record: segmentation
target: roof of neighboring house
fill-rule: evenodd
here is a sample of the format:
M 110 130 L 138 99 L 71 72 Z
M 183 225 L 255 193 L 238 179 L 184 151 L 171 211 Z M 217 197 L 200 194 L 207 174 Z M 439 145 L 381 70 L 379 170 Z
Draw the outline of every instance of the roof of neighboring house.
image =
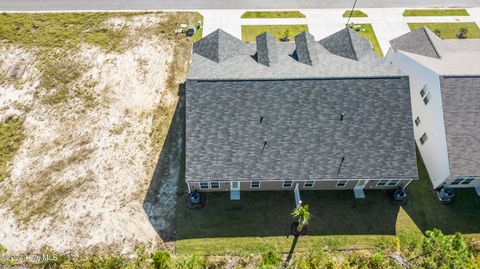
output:
M 343 77 L 350 76 L 354 77 L 393 76 L 404 75 L 392 65 L 376 56 L 369 42 L 349 28 L 341 30 L 344 34 L 335 34 L 317 42 L 313 41 L 310 34 L 300 34 L 296 41 L 300 44 L 302 55 L 298 58 L 295 42 L 284 42 L 276 43 L 276 55 L 278 63 L 268 66 L 257 63 L 257 48 L 256 43 L 245 43 L 225 32 L 220 29 L 196 42 L 193 47 L 192 63 L 189 68 L 187 79 L 209 80 L 214 79 L 283 79 L 329 77 Z M 312 54 L 313 65 L 303 63 L 303 57 L 309 58 Z M 320 44 L 329 43 L 326 47 Z M 335 44 L 340 48 L 333 48 Z M 357 48 L 352 51 L 352 47 Z
M 442 101 L 444 113 L 444 121 L 446 134 L 448 155 L 450 167 L 451 176 L 480 176 L 480 170 L 479 166 L 480 158 L 480 76 L 468 77 L 447 77 L 443 76 L 440 80 L 442 95 Z
M 475 63 L 480 63 L 480 39 L 442 40 L 427 28 L 423 27 L 391 41 L 392 47 L 396 50 L 404 51 L 409 56 L 440 75 L 440 81 L 445 128 L 451 176 L 480 176 L 478 165 L 480 160 L 480 65 Z M 427 55 L 426 51 L 433 51 L 437 51 L 437 55 Z M 420 38 L 424 36 L 429 38 Z
M 354 41 L 338 41 L 356 49 L 354 61 L 341 50 L 331 52 L 313 39 L 310 34 L 304 33 L 295 38 L 296 43 L 272 43 L 267 36 L 260 37 L 258 44 L 244 44 L 247 53 L 241 48 L 235 50 L 235 55 L 217 62 L 212 58 L 205 57 L 208 53 L 197 54 L 198 45 L 194 45 L 194 52 L 187 82 L 186 99 L 186 181 L 217 180 L 242 180 L 329 179 L 417 178 L 417 171 L 415 147 L 411 117 L 410 95 L 408 77 L 382 59 L 376 57 L 371 49 L 365 51 L 364 39 L 351 38 L 352 30 L 341 30 L 349 33 L 338 36 Z M 257 58 L 257 45 L 261 60 Z M 224 43 L 234 44 L 238 42 L 229 41 Z M 266 60 L 271 66 L 265 65 Z
M 435 34 L 426 27 L 422 27 L 394 39 L 390 42 L 393 49 L 403 51 L 408 55 L 427 67 L 441 75 L 449 75 L 453 76 L 464 75 L 480 75 L 480 65 L 476 64 L 467 64 L 472 63 L 480 62 L 480 39 L 460 39 L 442 40 Z

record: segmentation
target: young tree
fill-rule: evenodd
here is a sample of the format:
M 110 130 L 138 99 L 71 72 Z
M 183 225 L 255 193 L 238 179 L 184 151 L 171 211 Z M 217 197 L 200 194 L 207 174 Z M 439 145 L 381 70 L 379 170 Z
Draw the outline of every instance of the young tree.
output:
M 309 211 L 309 205 L 301 205 L 301 206 L 294 209 L 291 213 L 292 217 L 296 218 L 298 222 L 297 231 L 300 234 L 303 229 L 304 226 L 307 225 L 312 217 L 312 216 Z
M 472 268 L 472 260 L 467 245 L 465 244 L 463 236 L 459 233 L 455 233 L 454 235 L 444 235 L 439 229 L 435 229 L 432 231 L 427 231 L 422 243 L 422 250 L 424 257 L 421 262 L 421 266 L 425 268 Z

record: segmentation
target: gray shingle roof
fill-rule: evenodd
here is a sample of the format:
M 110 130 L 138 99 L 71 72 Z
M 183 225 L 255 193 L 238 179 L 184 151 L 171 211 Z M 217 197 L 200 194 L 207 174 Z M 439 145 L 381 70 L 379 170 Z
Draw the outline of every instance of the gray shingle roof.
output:
M 278 63 L 268 66 L 259 63 L 255 60 L 256 46 L 252 44 L 242 44 L 247 52 L 219 62 L 212 61 L 194 51 L 187 80 L 186 100 L 186 181 L 215 180 L 269 179 L 274 180 L 294 179 L 377 178 L 417 178 L 415 146 L 411 118 L 410 95 L 408 78 L 386 61 L 375 56 L 371 50 L 355 49 L 355 55 L 364 55 L 356 60 L 333 54 L 317 42 L 310 45 L 316 48 L 318 63 L 311 66 L 297 61 L 295 54 L 295 43 L 276 43 Z M 342 157 L 346 158 L 337 174 Z M 308 44 L 308 35 L 303 35 Z M 308 53 L 313 56 L 309 46 Z M 342 112 L 345 118 L 340 120 Z
M 351 29 L 347 27 L 346 28 L 331 35 L 319 41 L 327 50 L 333 54 L 354 60 L 358 60 L 365 56 L 365 55 L 373 53 L 373 48 L 371 44 L 364 38 Z
M 193 44 L 193 52 L 218 63 L 233 57 L 242 54 L 244 45 L 242 41 L 218 28 L 217 30 L 211 33 L 205 37 L 198 41 Z
M 404 35 L 403 35 L 390 41 L 392 48 L 396 50 L 400 50 L 421 55 L 434 58 L 440 58 L 441 56 L 439 51 L 439 47 L 441 43 L 441 39 L 437 35 L 432 32 L 426 27 L 421 27 Z
M 444 120 L 447 142 L 447 147 L 451 176 L 480 176 L 480 170 L 479 166 L 480 158 L 480 76 L 474 76 L 472 77 L 441 77 L 440 81 L 441 85 L 442 99 L 444 114 Z
M 276 47 L 275 36 L 269 33 L 266 32 L 256 37 L 256 44 L 257 52 L 256 57 L 258 62 L 264 65 L 269 66 L 277 62 L 278 58 L 278 53 Z
M 303 32 L 295 36 L 295 54 L 299 62 L 309 65 L 315 65 L 318 61 L 317 49 L 317 45 L 314 39 L 314 36 L 307 32 Z

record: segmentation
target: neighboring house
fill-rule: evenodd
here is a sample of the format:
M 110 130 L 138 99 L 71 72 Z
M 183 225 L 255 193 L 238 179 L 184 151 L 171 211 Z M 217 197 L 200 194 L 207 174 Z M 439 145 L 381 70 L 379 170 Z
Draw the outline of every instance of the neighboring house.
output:
M 392 40 L 387 59 L 403 71 L 410 75 L 410 85 L 412 102 L 415 139 L 434 188 L 439 189 L 445 186 L 455 188 L 480 186 L 480 39 L 464 40 L 442 40 L 427 28 L 423 27 Z
M 357 197 L 364 197 L 363 189 L 388 189 L 404 187 L 412 180 L 417 178 L 416 156 L 411 115 L 409 80 L 405 74 L 374 54 L 370 42 L 347 28 L 316 42 L 311 34 L 305 32 L 295 36 L 295 43 L 278 43 L 271 34 L 265 33 L 257 37 L 256 43 L 245 43 L 221 30 L 217 30 L 195 43 L 186 83 L 186 181 L 189 191 L 232 191 L 238 199 L 239 191 L 272 190 L 292 190 L 298 185 L 302 190 L 354 189 Z

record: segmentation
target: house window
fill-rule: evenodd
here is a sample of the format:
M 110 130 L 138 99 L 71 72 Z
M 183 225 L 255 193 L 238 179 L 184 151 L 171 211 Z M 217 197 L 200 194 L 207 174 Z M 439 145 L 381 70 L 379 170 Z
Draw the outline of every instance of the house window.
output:
M 419 117 L 417 116 L 415 120 L 415 124 L 417 127 L 420 123 L 421 122 Z
M 220 185 L 218 181 L 214 181 L 210 182 L 210 188 L 213 189 L 219 189 L 220 187 Z
M 399 182 L 401 180 L 390 180 L 387 185 L 390 186 L 396 186 Z
M 306 188 L 312 188 L 314 186 L 315 182 L 316 181 L 305 181 L 304 186 Z
M 456 179 L 449 184 L 451 185 L 456 185 L 460 184 L 463 180 L 464 179 Z
M 377 182 L 377 186 L 386 186 L 389 181 L 387 180 L 380 180 Z
M 428 138 L 426 133 L 424 133 L 420 138 L 419 140 L 422 145 L 426 142 Z
M 347 184 L 347 180 L 339 180 L 338 182 L 337 180 L 336 187 L 345 187 Z
M 290 180 L 286 180 L 284 181 L 283 182 L 283 186 L 281 187 L 286 188 L 290 188 L 292 185 L 292 181 Z
M 468 178 L 464 179 L 461 183 L 461 185 L 467 185 L 471 183 L 473 180 L 474 182 L 474 178 Z
M 200 185 L 200 189 L 208 189 L 209 185 L 208 182 L 201 182 Z
M 260 188 L 260 181 L 252 181 L 250 185 L 250 188 Z
M 428 90 L 427 85 L 424 85 L 424 86 L 420 92 L 422 99 L 424 97 Z
M 426 96 L 425 96 L 423 100 L 425 104 L 426 105 L 427 105 L 431 98 L 431 96 L 430 91 L 429 94 L 428 92 Z

